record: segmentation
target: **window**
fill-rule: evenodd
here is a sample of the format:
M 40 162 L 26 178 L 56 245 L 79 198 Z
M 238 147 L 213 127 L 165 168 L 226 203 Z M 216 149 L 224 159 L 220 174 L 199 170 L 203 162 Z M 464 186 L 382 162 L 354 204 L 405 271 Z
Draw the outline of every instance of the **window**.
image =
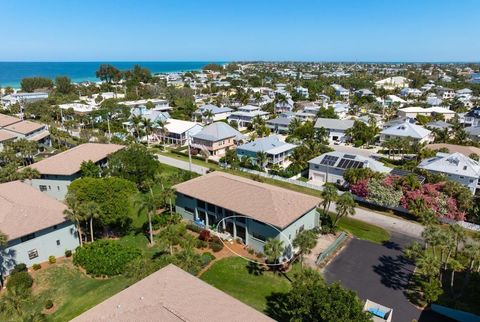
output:
M 251 234 L 253 237 L 262 241 L 266 241 L 266 237 L 262 235 L 255 232 L 252 232 Z
M 47 191 L 47 186 L 45 185 L 39 185 L 39 188 L 41 192 L 43 192 Z
M 206 209 L 206 205 L 204 201 L 198 200 L 197 201 L 197 207 L 201 208 Z
M 28 256 L 30 260 L 31 260 L 38 257 L 39 256 L 38 253 L 37 249 L 33 249 L 28 251 Z
M 304 229 L 304 225 L 303 225 L 299 227 L 298 231 L 299 233 L 303 231 Z
M 51 186 L 49 184 L 48 189 L 49 190 L 51 190 Z
M 54 230 L 58 229 L 58 225 L 54 225 L 53 228 Z
M 215 212 L 215 205 L 211 204 L 208 204 L 208 211 Z
M 57 186 L 57 190 L 60 191 L 60 186 Z
M 21 242 L 25 242 L 27 241 L 35 238 L 35 234 L 33 232 L 32 234 L 26 235 L 22 237 L 21 238 Z
M 190 208 L 191 207 L 186 207 L 184 208 L 185 210 L 186 211 L 193 214 L 194 213 L 194 209 Z
M 57 247 L 58 246 L 62 245 L 61 244 L 60 240 L 56 240 Z

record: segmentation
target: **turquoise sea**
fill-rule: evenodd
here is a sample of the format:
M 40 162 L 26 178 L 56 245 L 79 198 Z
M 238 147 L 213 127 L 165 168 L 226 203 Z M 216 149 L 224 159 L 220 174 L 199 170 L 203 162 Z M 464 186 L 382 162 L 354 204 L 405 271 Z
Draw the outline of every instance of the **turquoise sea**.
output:
M 73 82 L 90 81 L 99 81 L 94 75 L 100 64 L 111 64 L 121 70 L 131 69 L 136 63 L 148 69 L 153 73 L 162 73 L 186 71 L 200 70 L 204 66 L 210 62 L 187 61 L 179 62 L 170 61 L 158 62 L 141 62 L 125 61 L 123 62 L 0 62 L 0 86 L 4 87 L 8 86 L 19 87 L 21 79 L 27 77 L 40 76 L 53 79 L 57 76 L 67 76 L 71 78 Z

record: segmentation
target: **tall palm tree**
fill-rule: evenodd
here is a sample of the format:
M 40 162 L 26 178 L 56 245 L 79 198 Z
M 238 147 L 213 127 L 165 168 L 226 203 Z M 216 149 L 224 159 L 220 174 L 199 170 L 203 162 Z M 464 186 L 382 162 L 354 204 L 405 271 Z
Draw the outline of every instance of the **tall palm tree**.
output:
M 337 202 L 336 205 L 336 214 L 334 219 L 333 226 L 336 227 L 338 223 L 339 220 L 344 217 L 350 216 L 355 214 L 355 206 L 356 204 L 354 200 L 353 196 L 350 192 L 346 192 L 339 197 Z
M 165 141 L 165 139 L 167 131 L 166 127 L 167 123 L 167 122 L 163 120 L 159 120 L 158 122 L 157 120 L 157 124 L 160 130 L 160 131 L 162 142 L 163 144 Z
M 463 270 L 464 268 L 464 267 L 461 262 L 454 259 L 450 259 L 449 263 L 448 261 L 448 266 L 451 271 L 450 286 L 450 290 L 453 295 L 453 292 L 454 278 L 455 272 L 459 272 Z
M 454 237 L 455 247 L 454 257 L 456 260 L 459 252 L 459 244 L 466 241 L 466 234 L 464 228 L 458 224 L 454 224 L 449 226 L 449 229 L 452 233 Z
M 89 221 L 90 232 L 91 242 L 95 241 L 94 240 L 94 237 L 93 220 L 99 217 L 101 211 L 99 206 L 96 202 L 92 201 L 88 201 L 90 202 L 83 203 L 79 205 L 79 211 L 83 219 Z
M 167 187 L 163 189 L 162 194 L 165 201 L 168 201 L 169 206 L 169 210 L 172 215 L 173 211 L 173 199 L 175 199 L 176 193 L 175 189 L 171 187 Z
M 133 122 L 133 127 L 135 131 L 137 140 L 137 144 L 139 141 L 140 137 L 140 133 L 142 122 L 142 116 L 138 115 L 134 115 L 131 119 L 132 124 Z
M 147 139 L 147 146 L 149 146 L 150 142 L 150 133 L 151 135 L 153 131 L 155 126 L 154 122 L 153 122 L 148 118 L 143 118 L 142 121 L 143 130 L 145 131 Z
M 256 159 L 257 163 L 260 167 L 262 171 L 265 171 L 265 168 L 268 161 L 268 157 L 266 152 L 262 151 L 260 151 L 256 153 Z
M 312 249 L 315 247 L 317 242 L 315 233 L 313 231 L 309 230 L 310 231 L 303 231 L 299 233 L 296 237 L 293 242 L 293 246 L 299 248 L 300 259 L 301 267 L 303 268 L 304 255 L 311 253 Z
M 334 185 L 330 183 L 326 183 L 324 187 L 323 191 L 321 191 L 321 199 L 322 197 L 321 205 L 323 206 L 323 210 L 324 214 L 327 214 L 330 208 L 332 202 L 336 202 L 339 198 L 337 189 Z
M 277 263 L 279 258 L 281 257 L 285 249 L 283 241 L 279 239 L 275 238 L 269 238 L 265 244 L 264 247 L 264 252 L 267 257 L 267 261 L 270 263 Z
M 75 223 L 77 230 L 79 238 L 80 246 L 81 248 L 83 246 L 82 231 L 80 223 L 84 220 L 79 210 L 80 203 L 79 202 L 75 195 L 71 193 L 67 193 L 66 197 L 65 198 L 65 203 L 67 204 L 68 208 L 64 210 L 64 214 L 71 220 Z
M 151 245 L 155 244 L 154 243 L 153 234 L 152 220 L 152 216 L 156 213 L 156 211 L 159 205 L 159 201 L 157 197 L 156 198 L 154 194 L 150 186 L 149 192 L 148 194 L 144 194 L 137 203 L 139 204 L 139 211 L 143 211 L 144 210 L 147 212 L 149 228 L 149 240 Z

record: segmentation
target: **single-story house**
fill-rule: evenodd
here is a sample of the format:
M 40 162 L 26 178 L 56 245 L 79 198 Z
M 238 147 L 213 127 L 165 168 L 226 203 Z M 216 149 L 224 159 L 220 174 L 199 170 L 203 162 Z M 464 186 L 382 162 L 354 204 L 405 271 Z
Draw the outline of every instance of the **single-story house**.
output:
M 73 180 L 81 177 L 81 164 L 85 161 L 91 161 L 102 167 L 107 166 L 107 159 L 109 155 L 118 151 L 124 148 L 124 146 L 112 144 L 86 143 L 42 160 L 31 165 L 29 167 L 37 170 L 40 174 L 40 178 L 31 180 L 31 185 L 41 191 L 59 200 L 63 200 L 68 191 L 68 187 Z
M 287 165 L 289 161 L 289 158 L 293 151 L 297 146 L 293 144 L 288 143 L 281 141 L 279 137 L 275 135 L 267 137 L 259 138 L 251 142 L 246 143 L 237 147 L 237 156 L 241 159 L 247 157 L 251 158 L 253 164 L 257 164 L 257 153 L 262 152 L 266 153 L 267 157 L 267 165 L 277 164 L 283 167 Z
M 369 157 L 356 154 L 351 154 L 333 151 L 335 152 L 331 152 L 325 153 L 309 161 L 309 180 L 320 183 L 328 182 L 340 184 L 344 183 L 343 175 L 346 170 L 352 168 L 368 168 L 376 172 L 389 173 L 392 169 L 383 165 L 383 163 Z
M 426 124 L 425 127 L 429 129 L 444 130 L 449 130 L 453 127 L 452 126 L 451 124 L 444 121 L 433 121 Z
M 46 92 L 34 92 L 32 93 L 14 93 L 7 95 L 4 96 L 0 98 L 0 102 L 5 106 L 7 107 L 9 106 L 17 103 L 26 104 L 42 100 L 47 99 L 49 94 Z
M 226 321 L 255 321 L 266 322 L 274 321 L 269 317 L 179 268 L 172 264 L 168 265 L 109 298 L 73 319 L 72 322 L 101 322 L 116 321 L 121 322 L 132 321 L 143 322 L 162 321 L 166 322 L 199 321 L 221 322 Z
M 205 123 L 223 120 L 225 120 L 229 117 L 233 110 L 231 108 L 225 107 L 220 107 L 210 104 L 205 104 L 207 105 L 203 105 L 196 110 L 193 114 L 194 121 L 200 120 Z M 212 113 L 212 117 L 206 117 L 205 114 L 206 116 L 207 111 Z
M 234 239 L 239 239 L 249 247 L 257 251 L 263 252 L 263 247 L 269 238 L 277 238 L 283 241 L 286 248 L 285 256 L 290 257 L 293 251 L 291 244 L 299 232 L 315 228 L 319 223 L 316 208 L 320 202 L 318 198 L 271 185 L 218 171 L 175 185 L 177 195 L 176 202 L 176 212 L 182 215 L 184 219 L 209 227 L 219 227 L 221 231 L 230 234 Z
M 401 76 L 392 76 L 394 77 L 389 77 L 385 79 L 381 80 L 375 82 L 375 86 L 378 87 L 382 87 L 388 90 L 393 90 L 397 88 L 401 88 L 408 87 L 410 80 L 405 77 Z
M 294 117 L 289 117 L 281 116 L 276 118 L 272 119 L 266 121 L 266 125 L 270 128 L 273 133 L 286 133 L 289 131 L 289 127 L 290 123 L 294 120 Z
M 246 139 L 246 137 L 238 131 L 227 124 L 223 122 L 216 122 L 206 126 L 199 132 L 193 135 L 192 136 L 191 148 L 207 152 L 211 156 L 223 156 L 228 149 L 234 149 L 238 144 Z
M 75 225 L 62 214 L 66 207 L 63 203 L 39 191 L 28 184 L 20 181 L 7 182 L 0 185 L 0 230 L 7 235 L 8 241 L 6 246 L 0 249 L 0 279 L 9 274 L 16 264 L 24 263 L 29 267 L 35 264 L 47 261 L 50 256 L 60 257 L 64 255 L 66 250 L 74 250 L 79 244 L 79 240 Z
M 346 137 L 346 133 L 348 129 L 352 128 L 354 124 L 354 120 L 350 120 L 346 119 L 342 120 L 336 119 L 322 118 L 318 118 L 314 126 L 317 129 L 324 128 L 327 132 L 328 137 L 330 142 L 338 142 L 345 141 Z
M 406 138 L 423 143 L 423 142 L 430 143 L 434 140 L 433 132 L 421 126 L 405 121 L 406 122 L 389 127 L 385 129 L 380 132 L 380 143 L 390 139 L 399 138 Z
M 459 183 L 469 188 L 472 192 L 474 194 L 478 187 L 478 183 L 480 175 L 480 167 L 479 162 L 472 159 L 460 153 L 456 152 L 451 154 L 438 152 L 436 156 L 434 157 L 423 160 L 418 166 L 418 168 L 426 170 L 433 173 L 444 174 L 448 179 Z
M 399 109 L 397 113 L 399 117 L 404 117 L 415 118 L 419 115 L 427 116 L 429 117 L 435 115 L 443 115 L 444 119 L 449 120 L 455 116 L 456 112 L 447 108 L 437 106 L 433 106 L 428 108 L 418 107 L 408 107 Z

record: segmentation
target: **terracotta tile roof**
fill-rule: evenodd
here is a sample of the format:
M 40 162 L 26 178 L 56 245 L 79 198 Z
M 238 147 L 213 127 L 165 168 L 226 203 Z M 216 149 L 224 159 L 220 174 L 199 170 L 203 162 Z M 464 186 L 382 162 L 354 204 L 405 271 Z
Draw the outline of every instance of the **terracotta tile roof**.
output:
M 218 171 L 212 173 L 193 179 L 175 186 L 177 192 L 208 202 L 243 215 L 251 217 L 259 221 L 271 224 L 283 229 L 319 204 L 320 199 L 315 197 L 244 178 Z
M 81 163 L 84 161 L 90 161 L 97 162 L 105 158 L 109 155 L 125 147 L 121 145 L 111 144 L 86 143 L 40 161 L 31 165 L 30 167 L 38 170 L 41 174 L 62 175 L 71 175 L 80 171 Z
M 22 121 L 17 123 L 16 123 L 3 127 L 7 130 L 23 134 L 25 135 L 45 127 L 45 125 L 29 121 Z
M 236 321 L 240 322 L 247 321 L 273 321 L 273 320 L 259 312 L 175 266 L 170 264 L 108 299 L 77 317 L 71 322 L 89 322 L 112 321 L 121 322 L 134 321 L 138 322 L 157 321 L 167 322 L 190 321 L 206 321 L 213 322 Z
M 34 188 L 28 184 L 18 181 L 11 182 L 0 184 L 0 230 L 9 236 L 10 240 L 65 222 L 67 220 L 63 214 L 63 212 L 66 207 L 63 203 Z
M 11 116 L 3 114 L 0 114 L 0 127 L 4 127 L 21 121 L 21 119 L 16 117 Z

